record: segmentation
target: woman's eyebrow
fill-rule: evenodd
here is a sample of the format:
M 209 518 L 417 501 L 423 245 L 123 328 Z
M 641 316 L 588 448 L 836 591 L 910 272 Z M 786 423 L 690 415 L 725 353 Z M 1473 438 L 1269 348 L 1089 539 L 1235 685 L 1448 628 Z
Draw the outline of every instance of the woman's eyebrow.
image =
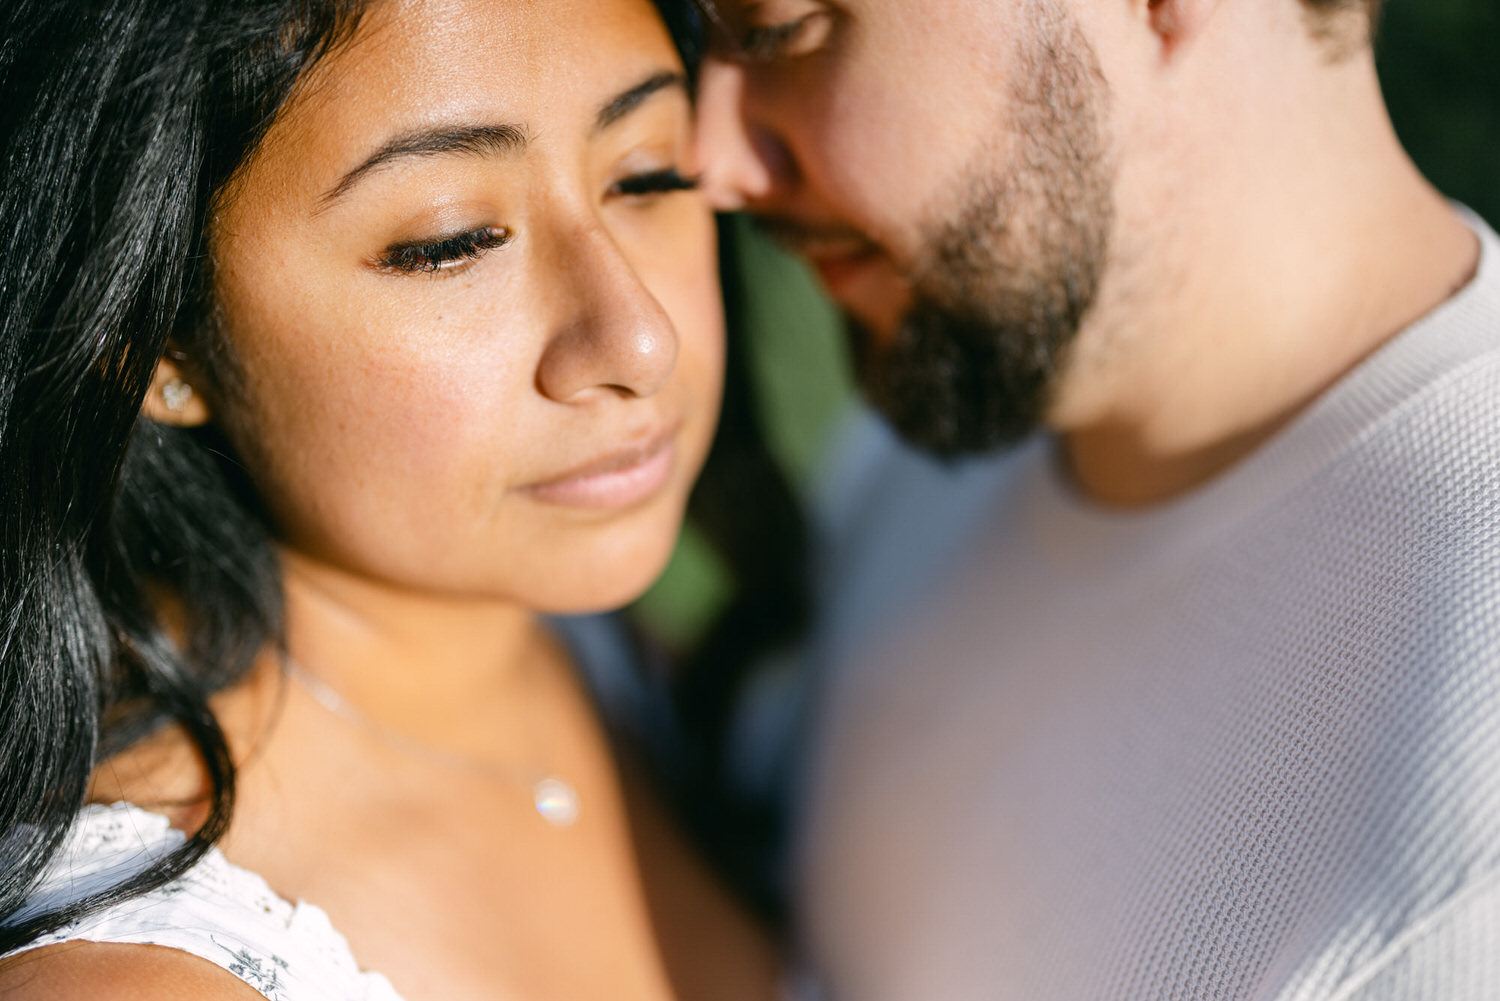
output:
M 393 161 L 407 157 L 443 155 L 506 155 L 522 151 L 530 141 L 525 128 L 515 124 L 440 126 L 396 135 L 346 174 L 323 195 L 320 201 L 324 207 L 340 198 L 363 177 Z M 607 101 L 597 113 L 593 127 L 595 133 L 601 132 L 628 115 L 658 91 L 676 89 L 688 94 L 688 84 L 684 73 L 663 70 Z
M 390 139 L 359 165 L 346 173 L 321 199 L 324 206 L 342 196 L 364 176 L 395 160 L 415 156 L 454 155 L 507 155 L 523 150 L 530 140 L 523 126 L 511 124 L 459 126 L 444 125 L 402 134 Z
M 606 103 L 597 114 L 593 130 L 596 134 L 605 130 L 629 114 L 655 93 L 667 89 L 678 89 L 685 95 L 689 94 L 688 82 L 684 73 L 672 71 L 661 71 L 621 93 Z

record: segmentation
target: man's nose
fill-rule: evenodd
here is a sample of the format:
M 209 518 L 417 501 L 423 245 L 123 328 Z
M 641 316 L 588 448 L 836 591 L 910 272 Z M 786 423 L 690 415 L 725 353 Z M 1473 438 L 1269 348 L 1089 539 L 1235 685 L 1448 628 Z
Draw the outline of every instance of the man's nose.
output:
M 700 72 L 697 108 L 697 149 L 702 189 L 715 208 L 724 212 L 755 207 L 773 196 L 779 184 L 784 183 L 790 161 L 786 148 L 771 128 L 753 114 L 745 67 L 729 60 L 710 56 L 705 59 Z

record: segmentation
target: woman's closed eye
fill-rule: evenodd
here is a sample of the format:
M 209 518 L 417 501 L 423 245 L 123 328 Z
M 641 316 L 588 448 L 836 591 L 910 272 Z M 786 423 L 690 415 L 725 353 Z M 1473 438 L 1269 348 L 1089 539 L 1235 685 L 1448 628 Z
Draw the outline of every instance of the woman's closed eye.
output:
M 373 262 L 379 270 L 398 274 L 428 274 L 461 269 L 490 251 L 503 247 L 512 240 L 512 230 L 502 226 L 487 226 L 435 240 L 421 240 L 397 243 L 385 249 Z M 623 177 L 610 186 L 608 195 L 639 199 L 676 192 L 696 190 L 699 178 L 684 174 L 676 168 L 664 168 Z
M 382 270 L 401 274 L 430 273 L 456 269 L 480 257 L 488 251 L 500 248 L 511 241 L 511 232 L 507 227 L 487 226 L 441 239 L 429 241 L 417 241 L 395 244 L 385 250 L 376 261 L 377 266 Z

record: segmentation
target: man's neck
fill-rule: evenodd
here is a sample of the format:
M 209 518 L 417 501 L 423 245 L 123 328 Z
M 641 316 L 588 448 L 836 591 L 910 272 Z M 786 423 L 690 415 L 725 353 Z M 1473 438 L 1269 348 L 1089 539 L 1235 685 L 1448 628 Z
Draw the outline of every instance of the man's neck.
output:
M 1083 333 L 1054 417 L 1075 479 L 1084 492 L 1107 505 L 1138 506 L 1161 502 L 1207 482 L 1245 458 L 1388 340 L 1446 300 L 1472 277 L 1478 258 L 1478 241 L 1449 205 L 1422 179 L 1399 146 L 1381 107 L 1371 69 L 1366 97 L 1319 119 L 1308 109 L 1243 129 L 1243 156 L 1251 166 L 1226 170 L 1222 152 L 1190 166 L 1192 189 L 1159 196 L 1190 199 L 1197 211 L 1176 206 L 1181 231 L 1163 236 L 1134 266 L 1126 259 L 1116 288 L 1107 289 Z

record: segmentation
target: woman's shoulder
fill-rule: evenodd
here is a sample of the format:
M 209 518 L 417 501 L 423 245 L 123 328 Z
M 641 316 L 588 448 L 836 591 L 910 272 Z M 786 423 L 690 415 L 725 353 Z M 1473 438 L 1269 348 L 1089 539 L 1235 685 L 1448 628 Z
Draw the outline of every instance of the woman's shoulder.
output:
M 149 981 L 159 975 L 213 977 L 226 973 L 270 1001 L 336 1000 L 341 1001 L 400 1001 L 385 977 L 360 970 L 346 942 L 319 908 L 282 899 L 259 875 L 233 865 L 215 847 L 182 875 L 161 887 L 104 906 L 37 938 L 24 951 L 3 960 L 6 977 L 22 977 L 29 965 L 37 991 L 46 983 L 68 984 L 70 965 L 119 964 Z M 142 873 L 183 843 L 184 836 L 160 816 L 122 802 L 109 806 L 88 806 L 81 812 L 65 845 L 39 883 L 19 920 L 54 911 Z M 173 971 L 155 970 L 152 964 L 171 964 Z M 120 949 L 100 951 L 94 947 L 116 946 Z
M 17 954 L 0 961 L 0 995 L 11 1001 L 193 1001 L 264 1001 L 264 996 L 247 982 L 208 960 L 179 950 L 146 945 L 69 941 Z

